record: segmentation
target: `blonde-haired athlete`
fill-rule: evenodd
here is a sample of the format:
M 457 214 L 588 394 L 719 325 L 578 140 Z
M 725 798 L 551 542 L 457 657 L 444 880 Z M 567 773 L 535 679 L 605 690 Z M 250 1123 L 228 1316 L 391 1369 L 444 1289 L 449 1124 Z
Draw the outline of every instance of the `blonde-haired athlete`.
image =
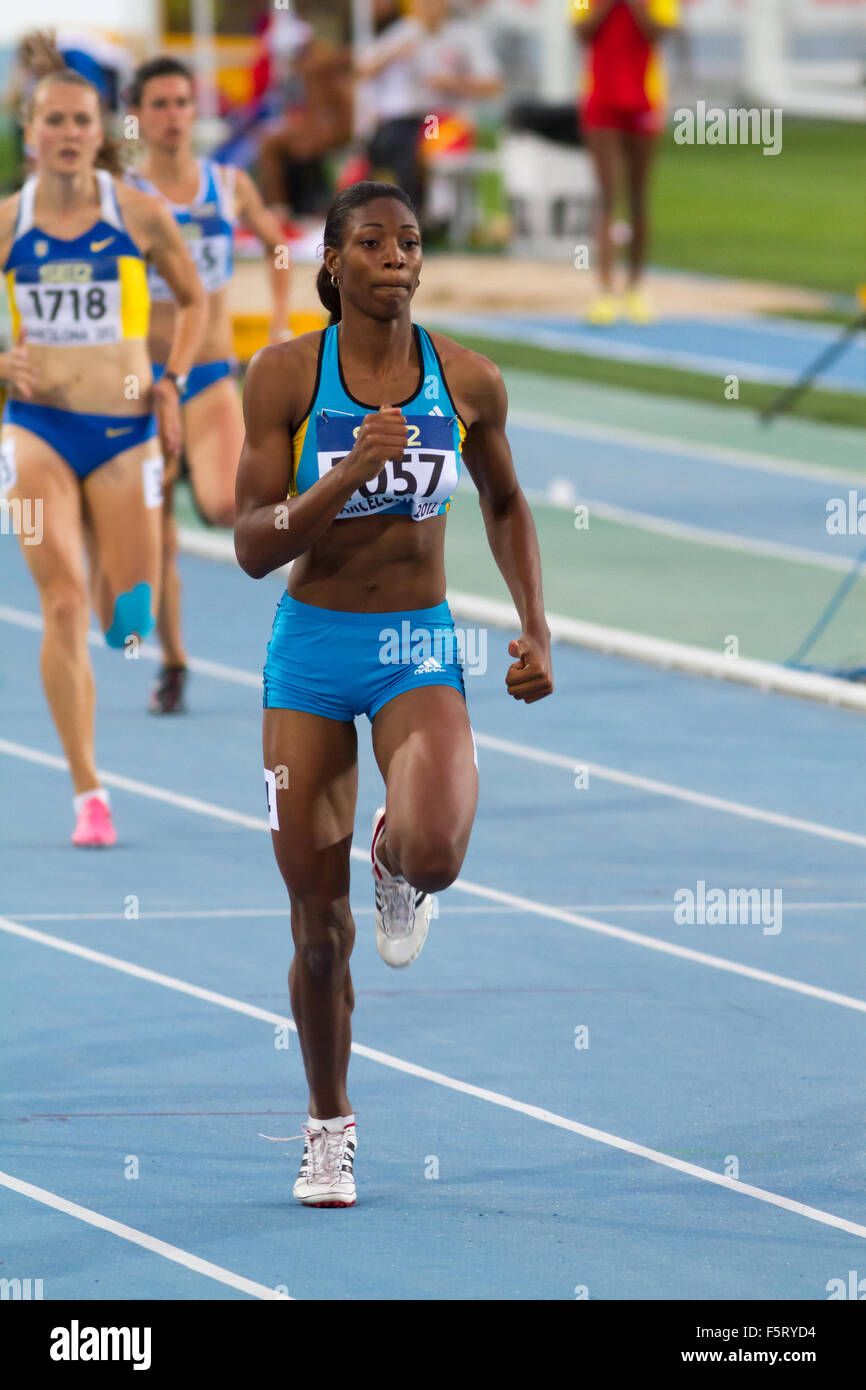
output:
M 36 167 L 19 193 L 0 203 L 0 257 L 9 293 L 16 347 L 0 357 L 0 375 L 10 385 L 0 440 L 0 486 L 13 517 L 41 515 L 40 535 L 20 535 L 23 554 L 38 588 L 44 621 L 41 671 L 46 696 L 72 774 L 76 820 L 74 844 L 103 847 L 116 841 L 107 792 L 100 784 L 94 757 L 94 681 L 87 648 L 89 605 L 84 542 L 90 542 L 92 600 L 109 646 L 120 648 L 149 634 L 158 602 L 163 457 L 180 453 L 181 419 L 176 380 L 190 369 L 207 314 L 203 289 L 175 222 L 159 202 L 131 188 L 96 163 L 105 154 L 98 93 L 88 81 L 72 71 L 45 76 L 33 91 L 25 133 Z M 178 309 L 165 378 L 154 388 L 146 341 L 149 305 L 145 264 L 151 260 L 170 287 Z

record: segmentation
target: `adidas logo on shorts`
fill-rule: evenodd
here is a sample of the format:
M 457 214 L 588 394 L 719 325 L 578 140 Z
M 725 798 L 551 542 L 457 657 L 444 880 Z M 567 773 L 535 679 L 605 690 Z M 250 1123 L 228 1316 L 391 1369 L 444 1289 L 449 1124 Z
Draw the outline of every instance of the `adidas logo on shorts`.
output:
M 414 673 L 416 676 L 421 674 L 433 672 L 443 672 L 445 668 L 439 660 L 434 656 L 430 656 L 424 660 L 421 664 L 415 667 Z

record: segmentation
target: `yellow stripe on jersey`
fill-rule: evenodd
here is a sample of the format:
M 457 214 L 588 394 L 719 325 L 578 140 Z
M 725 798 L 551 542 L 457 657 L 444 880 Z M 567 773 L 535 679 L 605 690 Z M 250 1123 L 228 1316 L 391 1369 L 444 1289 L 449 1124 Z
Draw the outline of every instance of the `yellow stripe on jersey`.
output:
M 644 79 L 646 96 L 652 108 L 657 109 L 664 106 L 667 100 L 667 83 L 663 64 L 654 52 L 650 52 Z
M 150 300 L 147 279 L 147 270 L 145 260 L 121 255 L 117 260 L 121 294 L 121 330 L 123 339 L 141 339 L 147 337 L 150 313 Z
M 657 24 L 669 27 L 677 27 L 680 22 L 679 0 L 649 0 L 648 7 L 649 17 Z
M 21 316 L 17 308 L 15 296 L 15 270 L 6 271 L 7 293 L 11 316 L 12 338 L 13 344 L 17 341 L 21 325 Z
M 678 27 L 680 20 L 679 0 L 647 0 L 647 10 L 649 18 L 659 25 L 670 27 Z M 569 14 L 573 22 L 579 24 L 588 18 L 593 8 L 593 0 L 566 0 Z
M 297 496 L 297 473 L 301 458 L 310 418 L 309 414 L 296 432 L 292 439 L 292 475 L 290 480 L 288 496 Z

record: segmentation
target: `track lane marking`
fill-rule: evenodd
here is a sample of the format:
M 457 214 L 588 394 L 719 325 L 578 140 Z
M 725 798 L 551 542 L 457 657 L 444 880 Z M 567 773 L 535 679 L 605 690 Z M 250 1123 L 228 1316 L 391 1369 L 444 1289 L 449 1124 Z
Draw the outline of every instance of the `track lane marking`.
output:
M 712 1171 L 641 1144 L 568 1118 L 486 1088 L 482 1088 L 353 1041 L 350 1048 L 353 1053 L 389 1068 L 571 1132 L 590 1140 L 777 1207 L 808 1219 L 866 1239 L 866 1226 L 773 1192 Z M 260 1020 L 298 1031 L 294 1020 L 233 998 L 148 969 L 64 939 L 51 936 L 0 917 L 0 930 L 205 1001 Z
M 866 834 L 849 831 L 763 809 L 583 760 L 579 757 L 554 753 L 518 742 L 480 733 L 475 729 L 476 742 L 482 747 L 511 756 L 572 771 L 579 766 L 601 780 L 619 784 L 715 810 L 845 843 L 866 847 Z M 261 675 L 191 656 L 188 660 L 189 670 L 217 679 L 257 689 L 261 688 Z M 0 605 L 0 619 L 33 630 L 42 630 L 42 620 L 38 616 Z M 140 648 L 141 656 L 154 661 L 162 660 L 158 647 L 145 643 Z M 90 631 L 87 639 L 101 650 L 104 645 L 100 634 Z
M 4 1171 L 0 1171 L 0 1185 L 10 1190 L 107 1232 L 211 1279 L 262 1300 L 294 1301 L 291 1295 L 283 1294 L 195 1255 L 138 1229 L 127 1225 L 45 1189 L 20 1179 Z
M 598 921 L 585 915 L 492 888 L 458 877 L 450 887 L 455 890 L 625 942 L 747 978 L 857 1011 L 866 1012 L 866 1000 L 850 996 L 723 958 Z M 189 811 L 270 834 L 269 822 L 263 818 L 252 817 L 217 805 L 102 770 L 98 770 L 102 783 Z M 69 771 L 64 759 L 0 739 L 0 752 L 58 770 Z M 350 858 L 369 866 L 368 852 L 352 848 Z

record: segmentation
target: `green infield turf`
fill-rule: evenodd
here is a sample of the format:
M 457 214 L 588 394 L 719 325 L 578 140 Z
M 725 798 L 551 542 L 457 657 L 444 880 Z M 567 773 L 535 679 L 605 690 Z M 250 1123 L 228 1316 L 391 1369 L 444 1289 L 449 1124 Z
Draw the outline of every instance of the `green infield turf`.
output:
M 866 189 L 863 129 L 858 123 L 783 118 L 781 153 L 767 157 L 758 146 L 676 145 L 671 124 L 660 150 L 653 191 L 653 263 L 680 269 L 775 282 L 840 293 L 851 293 L 866 277 L 863 230 L 866 219 Z

